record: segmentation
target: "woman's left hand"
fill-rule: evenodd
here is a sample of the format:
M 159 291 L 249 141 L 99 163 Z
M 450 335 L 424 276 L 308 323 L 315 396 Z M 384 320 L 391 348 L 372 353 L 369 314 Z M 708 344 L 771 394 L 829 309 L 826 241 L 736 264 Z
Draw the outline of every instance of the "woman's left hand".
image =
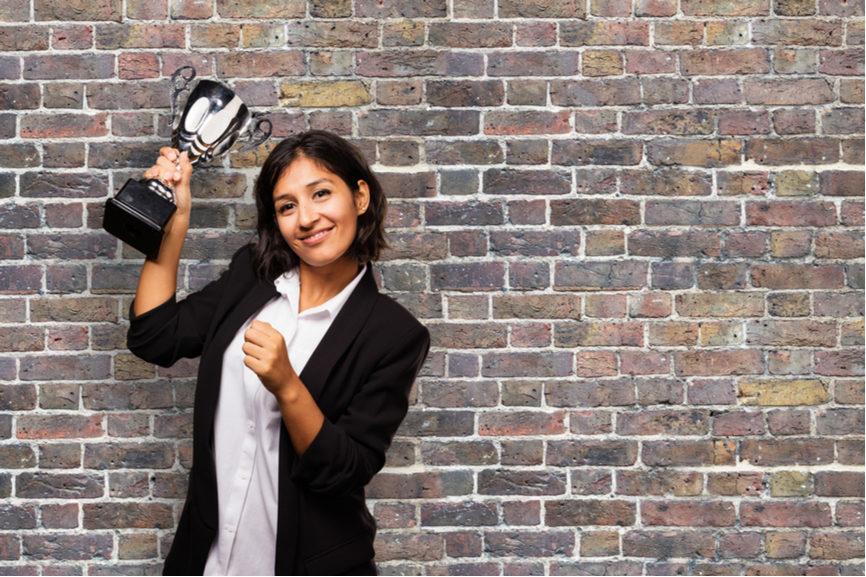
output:
M 296 379 L 296 374 L 290 362 L 284 339 L 281 333 L 270 324 L 259 320 L 253 320 L 250 326 L 244 333 L 244 343 L 241 348 L 245 354 L 244 364 L 257 374 L 264 385 L 273 395 L 279 399 L 289 391 Z

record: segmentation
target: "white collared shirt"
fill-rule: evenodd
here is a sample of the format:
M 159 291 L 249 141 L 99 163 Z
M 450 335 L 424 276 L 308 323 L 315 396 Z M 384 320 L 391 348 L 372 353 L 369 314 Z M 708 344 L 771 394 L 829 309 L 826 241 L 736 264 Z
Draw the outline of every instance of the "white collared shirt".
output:
M 282 418 L 276 398 L 264 386 L 257 375 L 244 364 L 243 336 L 253 319 L 269 323 L 283 335 L 291 364 L 299 375 L 335 317 L 366 271 L 367 264 L 341 292 L 320 305 L 298 313 L 300 287 L 297 267 L 275 279 L 274 284 L 280 295 L 271 300 L 241 326 L 224 353 L 220 391 L 214 425 L 214 446 L 218 491 L 218 531 L 211 547 L 203 575 L 274 575 L 277 525 L 279 436 Z

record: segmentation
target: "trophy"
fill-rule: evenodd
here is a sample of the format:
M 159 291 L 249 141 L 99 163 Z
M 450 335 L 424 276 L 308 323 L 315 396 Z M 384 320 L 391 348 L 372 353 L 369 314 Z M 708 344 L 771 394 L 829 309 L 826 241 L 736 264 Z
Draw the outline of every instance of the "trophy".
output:
M 172 147 L 181 152 L 186 150 L 191 164 L 208 163 L 214 158 L 224 154 L 237 142 L 245 143 L 238 151 L 249 151 L 265 141 L 271 136 L 272 123 L 263 113 L 251 112 L 234 92 L 224 84 L 201 78 L 188 96 L 182 114 L 178 115 L 177 99 L 180 94 L 189 90 L 189 85 L 197 74 L 193 66 L 183 66 L 172 73 L 171 82 Z M 150 259 L 157 258 L 164 233 L 164 227 L 177 209 L 172 188 L 157 179 L 129 179 L 118 193 L 105 204 L 102 226 L 106 231 L 142 252 Z

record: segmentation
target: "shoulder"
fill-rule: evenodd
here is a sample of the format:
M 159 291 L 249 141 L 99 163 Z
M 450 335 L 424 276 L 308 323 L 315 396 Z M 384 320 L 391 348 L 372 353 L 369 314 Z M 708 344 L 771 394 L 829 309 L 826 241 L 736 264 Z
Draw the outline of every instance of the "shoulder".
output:
M 388 294 L 379 292 L 368 322 L 368 329 L 382 335 L 390 335 L 396 338 L 403 338 L 409 335 L 423 334 L 429 340 L 429 329 L 422 323 L 404 306 Z
M 234 265 L 236 263 L 241 261 L 252 262 L 255 245 L 252 241 L 248 243 L 243 245 L 238 249 L 234 253 L 231 259 L 231 264 Z
M 410 366 L 417 368 L 427 357 L 431 343 L 430 330 L 414 316 L 411 312 L 389 295 L 379 292 L 376 296 L 376 300 L 363 329 L 364 334 L 360 341 L 365 355 L 375 360 L 375 366 L 392 366 L 406 368 Z
M 254 272 L 253 263 L 255 251 L 255 244 L 251 242 L 243 245 L 234 252 L 229 263 L 229 271 L 237 278 L 254 277 Z

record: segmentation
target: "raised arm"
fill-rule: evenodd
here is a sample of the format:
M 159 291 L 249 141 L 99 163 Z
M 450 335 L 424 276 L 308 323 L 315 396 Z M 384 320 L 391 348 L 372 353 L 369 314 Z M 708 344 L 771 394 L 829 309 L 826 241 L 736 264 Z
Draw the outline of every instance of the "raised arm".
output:
M 130 323 L 127 334 L 127 346 L 132 353 L 146 361 L 165 367 L 172 366 L 180 357 L 193 358 L 200 356 L 213 313 L 225 289 L 231 267 L 217 279 L 179 302 L 176 299 L 177 271 L 183 244 L 189 226 L 190 210 L 190 195 L 189 186 L 191 167 L 185 152 L 179 156 L 174 148 L 164 147 L 156 164 L 145 172 L 146 178 L 158 178 L 169 184 L 173 183 L 177 210 L 168 223 L 158 257 L 154 260 L 145 259 L 136 294 L 129 308 Z M 239 251 L 234 254 L 233 263 L 240 251 Z
M 173 187 L 177 209 L 167 224 L 157 259 L 145 259 L 140 275 L 134 302 L 136 315 L 141 315 L 167 300 L 175 292 L 177 283 L 177 272 L 181 253 L 190 222 L 190 181 L 192 168 L 185 152 L 179 155 L 175 149 L 168 147 L 163 147 L 155 164 L 145 171 L 144 177 L 158 179 Z

